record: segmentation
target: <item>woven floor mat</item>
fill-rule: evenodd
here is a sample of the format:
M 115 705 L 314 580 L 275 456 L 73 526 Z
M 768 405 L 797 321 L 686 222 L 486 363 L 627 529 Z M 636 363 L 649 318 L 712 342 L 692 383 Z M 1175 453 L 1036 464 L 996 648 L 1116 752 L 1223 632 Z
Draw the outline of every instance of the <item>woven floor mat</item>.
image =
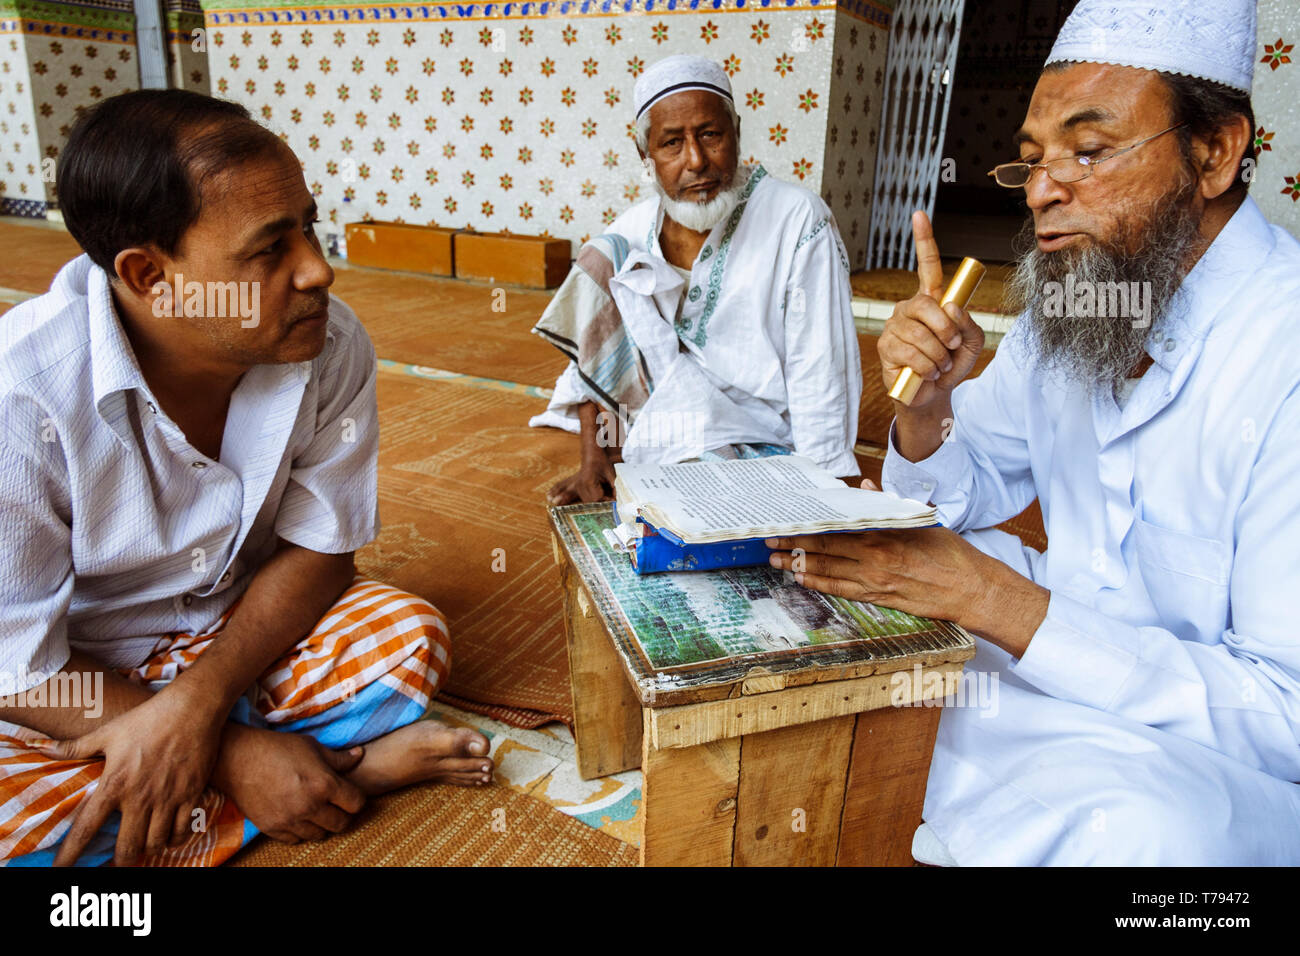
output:
M 473 375 L 550 388 L 568 361 L 555 347 L 529 332 L 549 301 L 551 293 L 491 287 L 483 283 L 422 277 L 408 274 L 339 267 L 331 291 L 350 306 L 366 326 L 379 357 Z
M 448 615 L 452 642 L 452 670 L 446 692 L 468 701 L 506 709 L 490 715 L 516 725 L 512 710 L 532 712 L 519 725 L 536 726 L 556 717 L 571 723 L 572 715 L 558 573 L 554 560 L 544 494 L 553 483 L 577 467 L 577 437 L 552 429 L 528 429 L 527 418 L 543 407 L 540 400 L 507 392 L 387 373 L 379 375 L 380 439 L 379 495 L 382 529 L 378 539 L 358 552 L 357 565 L 365 574 L 425 597 Z
M 261 836 L 226 865 L 237 867 L 326 866 L 635 866 L 639 860 L 637 848 L 593 829 L 536 799 L 496 785 L 479 788 L 418 785 L 371 800 L 350 830 L 317 843 L 282 844 Z

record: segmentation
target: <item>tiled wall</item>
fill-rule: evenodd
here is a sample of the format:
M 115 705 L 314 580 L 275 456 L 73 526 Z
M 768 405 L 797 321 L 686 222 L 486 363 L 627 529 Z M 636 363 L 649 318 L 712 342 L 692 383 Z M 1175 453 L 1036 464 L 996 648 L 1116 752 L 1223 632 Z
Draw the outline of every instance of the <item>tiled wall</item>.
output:
M 134 32 L 134 17 L 130 0 L 96 0 L 84 3 L 55 3 L 36 0 L 11 0 L 0 8 L 0 46 L 2 50 L 4 128 L 0 128 L 5 157 L 0 195 L 0 212 L 41 217 L 55 196 L 52 175 L 42 175 L 41 159 L 56 159 L 73 121 L 81 110 L 103 98 L 139 87 Z
M 51 169 L 42 169 L 41 159 L 56 159 L 79 112 L 101 99 L 140 87 L 132 0 L 79 0 L 75 2 L 48 2 L 44 0 L 0 0 L 0 170 L 0 213 L 43 217 L 48 203 L 57 199 Z M 208 92 L 207 54 L 201 50 L 205 36 L 196 45 L 194 31 L 203 29 L 203 17 L 197 0 L 165 0 L 171 85 Z
M 711 56 L 728 68 L 742 119 L 742 155 L 822 194 L 835 213 L 855 268 L 864 260 L 891 3 L 874 0 L 632 0 L 438 6 L 312 6 L 290 0 L 209 0 L 201 12 L 195 0 L 166 0 L 172 84 L 237 99 L 284 136 L 300 155 L 333 233 L 342 221 L 371 217 L 560 236 L 579 242 L 647 192 L 629 133 L 632 87 L 639 72 L 660 56 L 680 52 Z M 55 185 L 42 176 L 41 159 L 57 156 L 78 109 L 139 84 L 130 0 L 54 3 L 41 0 L 0 0 L 0 212 L 42 215 Z M 1252 193 L 1270 218 L 1300 235 L 1300 7 L 1292 0 L 1260 0 L 1255 93 L 1260 158 Z M 972 178 L 987 166 L 996 144 L 965 132 L 959 86 L 948 150 Z M 970 107 L 977 120 L 1014 125 L 1020 102 L 1003 104 L 1005 119 L 991 100 Z
M 888 32 L 839 12 L 836 17 L 821 192 L 835 216 L 854 269 L 861 269 L 865 263 L 888 42 Z
M 20 20 L 7 19 L 0 23 L 0 158 L 0 212 L 6 214 L 43 215 L 46 194 L 41 165 L 42 158 L 36 135 L 36 125 L 26 41 L 20 30 Z
M 1269 219 L 1300 238 L 1300 5 L 1294 0 L 1258 0 L 1257 56 L 1252 100 L 1257 120 L 1256 145 L 1258 164 L 1251 194 Z
M 564 237 L 577 243 L 600 231 L 630 204 L 648 194 L 631 135 L 633 84 L 649 63 L 672 53 L 712 56 L 729 72 L 742 122 L 741 157 L 762 162 L 771 172 L 829 196 L 855 259 L 865 254 L 866 219 L 862 199 L 869 191 L 889 7 L 864 0 L 840 6 L 826 0 L 668 0 L 430 6 L 355 5 L 343 8 L 261 0 L 206 0 L 213 93 L 242 102 L 296 149 L 331 232 L 364 217 Z
M 170 81 L 172 87 L 208 94 L 210 90 L 207 52 L 207 37 L 203 21 L 203 16 L 198 0 L 166 0 L 165 20 L 167 31 L 167 53 Z

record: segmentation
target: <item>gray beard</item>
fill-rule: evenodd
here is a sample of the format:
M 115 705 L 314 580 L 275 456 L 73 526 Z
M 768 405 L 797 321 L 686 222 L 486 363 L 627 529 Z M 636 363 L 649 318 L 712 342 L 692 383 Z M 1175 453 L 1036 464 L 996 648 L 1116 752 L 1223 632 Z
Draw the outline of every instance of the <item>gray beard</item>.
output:
M 1039 368 L 1051 372 L 1089 392 L 1098 387 L 1112 389 L 1135 369 L 1144 358 L 1149 337 L 1164 327 L 1176 302 L 1189 259 L 1202 250 L 1203 242 L 1190 201 L 1190 187 L 1172 190 L 1155 206 L 1147 221 L 1110 241 L 1094 241 L 1078 248 L 1045 253 L 1038 249 L 1032 215 L 1015 242 L 1028 249 L 1006 281 L 1005 300 L 1026 325 L 1026 343 Z M 1084 290 L 1094 290 L 1094 304 L 1089 305 Z
M 684 227 L 693 231 L 706 233 L 725 220 L 737 207 L 742 192 L 750 177 L 750 168 L 739 164 L 730 184 L 707 202 L 672 199 L 666 192 L 655 173 L 653 177 L 653 184 L 667 216 Z

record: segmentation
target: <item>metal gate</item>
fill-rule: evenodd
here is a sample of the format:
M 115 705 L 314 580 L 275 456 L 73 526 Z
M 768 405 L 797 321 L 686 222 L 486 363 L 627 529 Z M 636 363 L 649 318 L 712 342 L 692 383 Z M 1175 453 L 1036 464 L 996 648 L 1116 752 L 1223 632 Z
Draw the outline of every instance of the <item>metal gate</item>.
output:
M 880 140 L 873 191 L 866 268 L 913 268 L 915 259 L 910 220 L 914 210 L 923 209 L 932 217 L 965 0 L 899 0 L 892 16 Z

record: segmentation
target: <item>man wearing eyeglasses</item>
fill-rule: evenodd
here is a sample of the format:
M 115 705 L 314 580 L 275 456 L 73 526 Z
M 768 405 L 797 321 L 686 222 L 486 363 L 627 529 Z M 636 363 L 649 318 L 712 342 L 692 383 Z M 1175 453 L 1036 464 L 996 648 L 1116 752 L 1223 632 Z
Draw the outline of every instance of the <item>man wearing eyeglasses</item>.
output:
M 1249 98 L 1255 55 L 1254 0 L 1206 3 L 1082 0 L 1062 30 L 1015 137 L 1020 158 L 993 171 L 1000 185 L 1025 190 L 1033 242 L 1009 284 L 1022 313 L 984 374 L 964 384 L 985 339 L 964 309 L 941 306 L 939 250 L 924 213 L 914 219 L 921 291 L 895 309 L 878 344 L 886 389 L 905 366 L 925 379 L 911 406 L 898 403 L 882 480 L 887 490 L 936 503 L 946 529 L 782 539 L 782 548 L 803 548 L 801 582 L 819 590 L 956 621 L 977 634 L 977 655 L 966 669 L 994 675 L 997 699 L 943 711 L 914 855 L 924 862 L 954 864 L 1296 864 L 1300 859 L 1300 632 L 1292 607 L 1300 587 L 1300 363 L 1291 355 L 1300 318 L 1300 243 L 1264 218 L 1248 194 L 1255 124 Z M 1050 544 L 1041 555 L 993 527 L 1039 498 Z M 1120 287 L 1140 290 L 1141 308 L 1099 309 L 1101 292 Z

